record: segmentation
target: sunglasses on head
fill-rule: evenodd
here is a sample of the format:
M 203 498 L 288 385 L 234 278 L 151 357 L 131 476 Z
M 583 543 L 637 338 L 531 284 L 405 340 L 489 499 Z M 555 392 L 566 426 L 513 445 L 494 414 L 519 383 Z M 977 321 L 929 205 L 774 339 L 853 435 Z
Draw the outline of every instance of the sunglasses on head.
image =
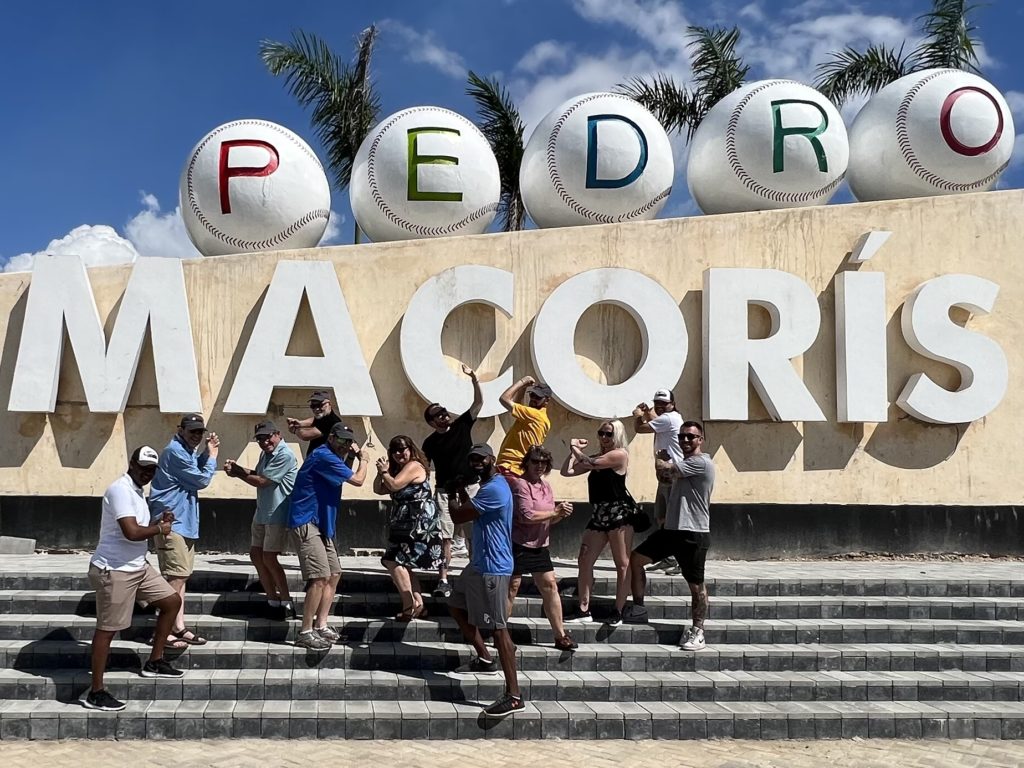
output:
M 600 437 L 613 437 L 614 435 L 613 431 L 607 430 L 599 430 L 596 434 Z

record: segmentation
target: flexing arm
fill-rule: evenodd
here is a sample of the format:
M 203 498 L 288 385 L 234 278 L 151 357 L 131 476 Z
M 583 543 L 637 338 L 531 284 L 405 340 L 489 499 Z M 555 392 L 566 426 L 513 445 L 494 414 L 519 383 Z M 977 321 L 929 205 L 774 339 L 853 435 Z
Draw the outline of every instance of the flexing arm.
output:
M 186 489 L 195 492 L 206 488 L 210 483 L 216 470 L 216 456 L 212 454 L 203 454 L 207 460 L 201 460 L 203 466 L 198 466 L 196 462 L 191 455 L 183 455 L 177 452 L 165 451 L 168 458 L 167 472 L 177 483 Z
M 636 433 L 653 433 L 655 429 L 648 423 L 656 416 L 645 402 L 641 402 L 633 411 L 634 421 L 634 429 Z
M 470 377 L 473 385 L 474 398 L 469 410 L 470 415 L 474 420 L 478 417 L 483 405 L 483 395 L 478 376 L 474 369 L 468 366 L 463 364 L 462 367 L 463 372 Z
M 165 512 L 155 523 L 148 526 L 140 526 L 137 519 L 133 514 L 117 519 L 123 535 L 129 540 L 135 542 L 147 540 L 159 533 L 166 536 L 170 533 L 174 517 L 173 513 Z
M 507 409 L 511 411 L 513 403 L 517 401 L 524 390 L 537 382 L 532 376 L 526 376 L 512 384 L 509 388 L 504 391 L 499 398 L 500 403 Z
M 412 483 L 423 482 L 427 477 L 426 469 L 418 461 L 409 461 L 394 477 L 389 473 L 386 459 L 380 458 L 376 464 L 378 473 L 374 481 L 374 491 L 382 495 L 401 490 Z
M 587 439 L 579 438 L 573 438 L 570 442 L 570 452 L 567 456 L 560 470 L 560 474 L 565 477 L 575 477 L 585 474 L 591 470 L 590 457 L 583 453 L 582 449 L 586 447 L 588 443 Z

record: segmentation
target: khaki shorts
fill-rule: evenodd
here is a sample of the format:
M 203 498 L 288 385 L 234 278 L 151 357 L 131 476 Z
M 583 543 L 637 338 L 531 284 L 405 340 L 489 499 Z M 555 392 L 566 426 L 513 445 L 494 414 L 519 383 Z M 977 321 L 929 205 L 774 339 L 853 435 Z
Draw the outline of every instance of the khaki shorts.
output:
M 251 527 L 251 548 L 262 548 L 265 552 L 276 553 L 285 552 L 289 529 L 284 525 L 259 524 L 254 520 Z
M 96 594 L 97 630 L 115 632 L 128 628 L 131 624 L 134 604 L 138 602 L 144 606 L 176 594 L 164 578 L 160 576 L 153 567 L 147 564 L 143 569 L 135 571 L 122 571 L 102 569 L 93 564 L 89 564 L 88 579 Z
M 438 511 L 441 530 L 441 538 L 448 541 L 454 537 L 455 525 L 450 514 L 450 497 L 444 489 L 435 489 L 435 500 Z M 479 484 L 470 484 L 465 489 L 470 500 L 476 495 L 480 488 Z M 463 523 L 464 535 L 469 539 L 472 523 Z
M 290 530 L 293 542 L 298 555 L 303 580 L 328 578 L 333 574 L 340 574 L 342 570 L 333 539 L 321 535 L 317 526 L 313 522 Z
M 161 574 L 165 577 L 189 578 L 194 571 L 195 549 L 196 539 L 186 538 L 172 531 L 166 536 L 157 533 L 154 539 Z

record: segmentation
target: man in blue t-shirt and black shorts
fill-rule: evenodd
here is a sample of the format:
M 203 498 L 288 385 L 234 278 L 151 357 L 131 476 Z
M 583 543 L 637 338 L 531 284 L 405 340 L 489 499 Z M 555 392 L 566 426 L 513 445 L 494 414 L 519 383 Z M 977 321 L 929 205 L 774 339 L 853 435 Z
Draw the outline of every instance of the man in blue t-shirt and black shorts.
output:
M 508 588 L 513 569 L 511 534 L 513 514 L 513 497 L 508 483 L 496 471 L 494 452 L 487 444 L 474 444 L 469 452 L 469 464 L 472 471 L 480 477 L 480 489 L 471 500 L 463 487 L 458 490 L 460 506 L 450 512 L 455 524 L 473 522 L 471 561 L 455 581 L 448 608 L 465 636 L 478 655 L 455 671 L 492 673 L 497 671 L 499 661 L 506 680 L 506 692 L 482 712 L 488 717 L 503 717 L 525 708 L 518 684 L 515 656 L 516 649 L 508 629 Z M 483 641 L 480 630 L 492 630 L 499 660 L 495 662 Z

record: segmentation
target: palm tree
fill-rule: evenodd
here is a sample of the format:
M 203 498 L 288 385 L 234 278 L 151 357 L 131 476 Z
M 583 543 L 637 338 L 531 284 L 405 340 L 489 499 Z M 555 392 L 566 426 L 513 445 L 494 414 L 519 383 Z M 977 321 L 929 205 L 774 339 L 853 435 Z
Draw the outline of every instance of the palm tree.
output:
M 921 25 L 922 41 L 910 54 L 904 54 L 904 45 L 897 50 L 878 45 L 870 46 L 862 53 L 851 47 L 832 53 L 830 59 L 817 67 L 818 77 L 814 85 L 839 106 L 857 94 L 871 94 L 903 76 L 921 70 L 933 68 L 949 68 L 978 72 L 975 32 L 976 28 L 967 18 L 976 6 L 968 5 L 965 0 L 933 0 L 932 10 L 917 18 Z
M 503 231 L 522 230 L 525 225 L 526 215 L 519 184 L 519 175 L 524 149 L 524 125 L 518 110 L 507 91 L 496 78 L 488 79 L 479 77 L 472 71 L 468 71 L 466 93 L 476 101 L 479 118 L 479 127 L 491 146 L 497 160 L 501 184 L 498 217 Z
M 636 100 L 652 112 L 668 131 L 685 132 L 688 140 L 692 138 L 697 128 L 709 110 L 724 97 L 742 85 L 750 69 L 735 50 L 741 34 L 738 28 L 688 26 L 687 33 L 694 83 L 692 89 L 679 85 L 669 76 L 658 74 L 648 79 L 637 77 L 617 87 L 618 91 Z
M 370 62 L 377 31 L 375 26 L 370 26 L 359 35 L 354 63 L 348 64 L 332 51 L 324 40 L 312 34 L 297 31 L 289 44 L 265 40 L 260 43 L 260 56 L 272 75 L 285 77 L 286 86 L 303 107 L 312 107 L 311 123 L 318 138 L 326 150 L 335 189 L 342 193 L 349 185 L 354 160 L 360 145 L 379 117 L 380 101 L 370 75 Z M 360 242 L 360 230 L 356 222 L 354 228 L 354 242 Z

